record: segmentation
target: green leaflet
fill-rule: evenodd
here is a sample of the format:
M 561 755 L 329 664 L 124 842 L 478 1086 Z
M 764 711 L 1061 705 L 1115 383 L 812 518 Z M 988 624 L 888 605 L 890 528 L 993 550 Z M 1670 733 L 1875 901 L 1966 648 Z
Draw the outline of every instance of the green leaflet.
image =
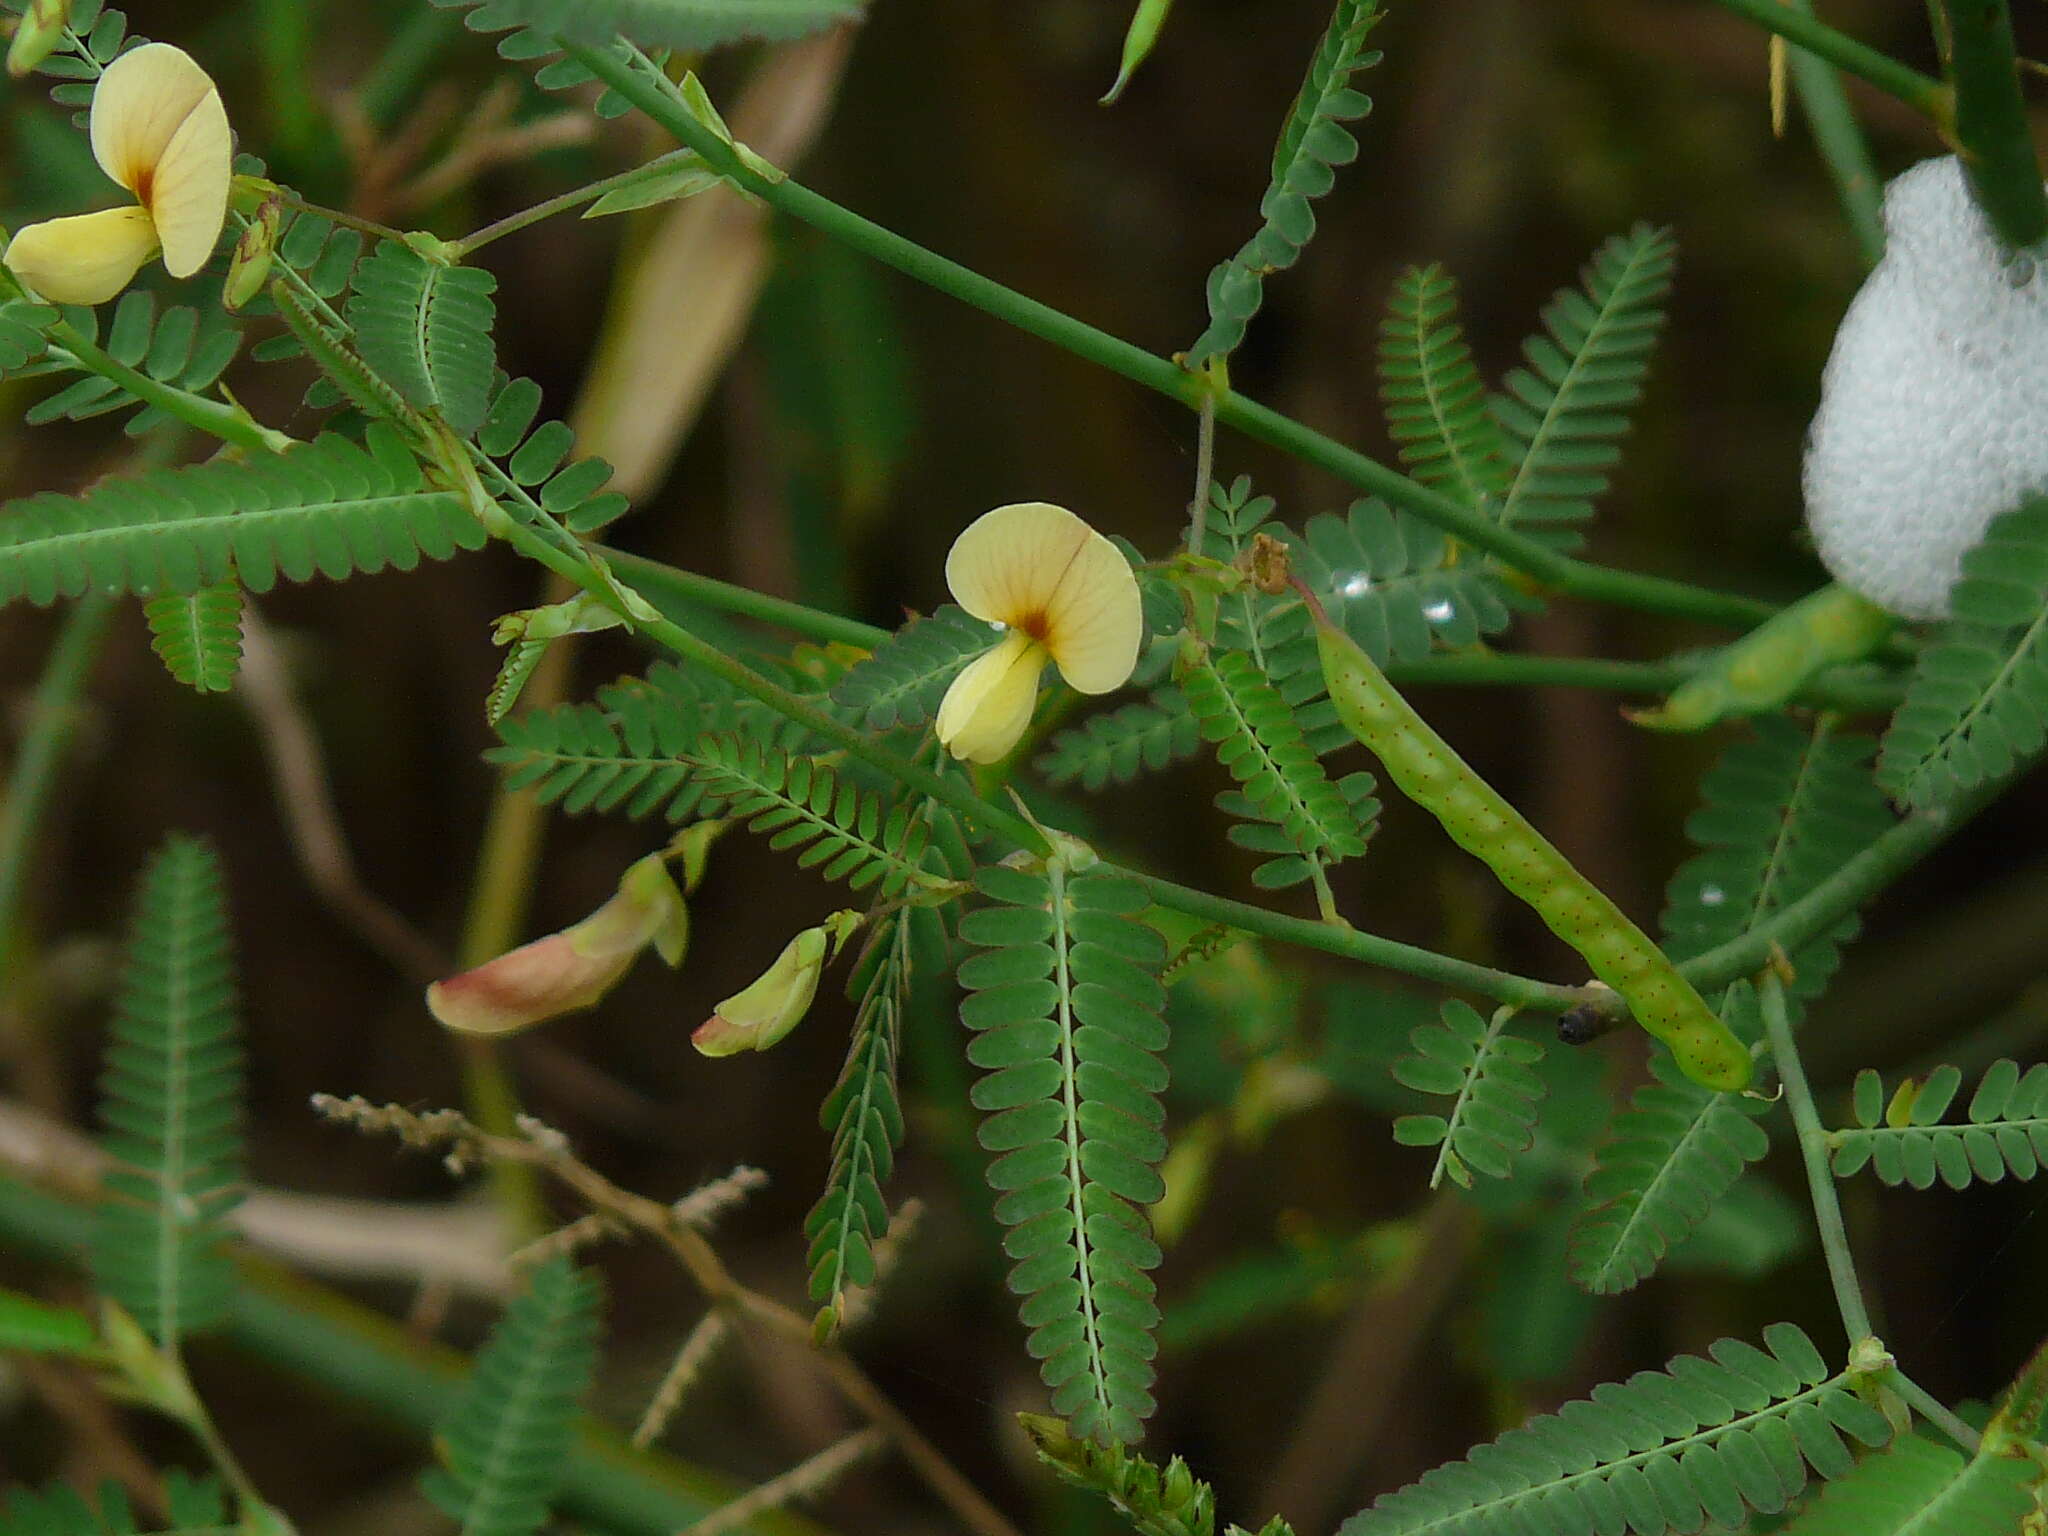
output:
M 10 1489 L 0 1509 L 0 1536 L 126 1536 L 141 1529 L 123 1488 L 110 1480 L 101 1485 L 94 1500 L 70 1484 L 53 1485 L 38 1493 L 22 1488 Z M 178 1467 L 165 1474 L 164 1491 L 170 1526 L 165 1536 L 230 1536 L 230 1525 L 224 1488 L 212 1478 L 195 1479 Z
M 540 387 L 528 378 L 510 379 L 492 396 L 476 436 L 478 447 L 488 456 L 505 461 L 505 473 L 519 487 L 538 487 L 537 504 L 575 533 L 592 534 L 605 527 L 631 508 L 625 493 L 604 489 L 613 474 L 610 464 L 599 456 L 569 457 L 574 445 L 574 432 L 560 420 L 548 419 L 535 424 L 542 398 Z
M 98 336 L 99 311 L 95 309 L 74 309 L 69 317 L 90 341 L 97 341 L 114 360 L 172 388 L 203 394 L 210 391 L 236 356 L 243 338 L 237 324 L 217 308 L 171 307 L 158 316 L 154 295 L 138 288 L 125 293 L 115 307 L 105 337 Z M 22 417 L 29 426 L 62 419 L 83 420 L 142 403 L 117 381 L 90 371 L 68 387 L 38 401 Z M 145 405 L 123 428 L 128 435 L 137 436 L 171 419 L 158 407 Z M 54 343 L 48 359 L 57 367 L 76 367 Z
M 1400 457 L 1418 480 L 1479 509 L 1497 504 L 1505 489 L 1504 441 L 1497 421 L 1487 410 L 1486 392 L 1456 319 L 1456 282 L 1437 264 L 1418 269 L 1409 268 L 1397 282 L 1381 329 L 1378 355 L 1381 391 L 1391 435 L 1400 446 Z
M 1951 594 L 1953 616 L 1921 653 L 1906 696 L 1885 737 L 1878 769 L 1879 784 L 1895 799 L 1918 808 L 1944 804 L 1963 792 L 2005 775 L 2039 751 L 2048 733 L 2048 499 L 2035 499 L 1993 520 L 1982 541 L 1963 556 L 1960 579 Z
M 226 1217 L 243 1194 L 242 1065 L 225 906 L 217 857 L 202 841 L 176 835 L 164 843 L 144 871 L 127 949 L 126 967 L 101 1081 L 102 1146 L 112 1160 L 90 1256 L 96 1282 L 163 1345 L 222 1320 L 235 1282 L 223 1247 Z
M 1336 168 L 1357 158 L 1358 144 L 1343 124 L 1369 113 L 1372 100 L 1349 86 L 1352 75 L 1377 63 L 1382 55 L 1364 46 L 1381 15 L 1376 0 L 1339 0 L 1276 146 L 1270 183 L 1261 203 L 1261 228 L 1235 255 L 1212 270 L 1206 285 L 1211 322 L 1186 353 L 1185 365 L 1193 370 L 1236 349 L 1261 304 L 1265 275 L 1292 266 L 1316 231 L 1311 201 L 1333 188 Z
M 875 1283 L 873 1244 L 887 1231 L 888 1211 L 881 1187 L 893 1170 L 895 1150 L 904 1136 L 904 1119 L 897 1089 L 898 1048 L 911 977 L 912 934 L 909 908 L 899 908 L 882 917 L 849 986 L 857 1004 L 853 1040 L 839 1078 L 820 1110 L 820 1123 L 832 1136 L 832 1160 L 826 1188 L 806 1220 L 811 1299 L 819 1305 L 821 1329 L 829 1337 L 843 1312 L 846 1289 Z
M 1855 1469 L 1830 1484 L 1799 1517 L 1780 1529 L 1780 1536 L 2018 1536 L 2025 1516 L 2035 1507 L 2029 1485 L 2039 1470 L 2027 1460 L 1985 1453 L 1968 1460 L 1953 1449 L 1917 1435 L 1905 1435 L 1883 1453 L 1865 1458 Z
M 947 686 L 966 663 L 989 649 L 999 639 L 992 627 L 953 604 L 944 604 L 930 615 L 913 619 L 856 665 L 831 690 L 834 703 L 857 714 L 866 729 L 873 731 L 922 726 L 932 717 Z
M 963 917 L 960 936 L 983 950 L 960 967 L 962 1021 L 973 1034 L 967 1055 L 987 1073 L 973 1087 L 972 1102 L 986 1114 L 979 1141 L 998 1156 L 987 1172 L 1014 1267 L 1009 1278 L 1053 1404 L 1080 1439 L 1133 1442 L 1153 1409 L 1155 1286 L 1146 1273 L 1161 1257 L 1138 1207 L 1157 1202 L 1164 1188 L 1155 1166 L 1166 1151 L 1160 1095 L 1168 1076 L 1157 1054 L 1167 1044 L 1163 986 L 1164 940 L 1134 916 L 1147 905 L 1142 889 L 1127 880 L 1053 867 L 1041 874 L 998 865 L 978 871 L 974 883 L 990 904 Z
M 422 556 L 439 560 L 485 543 L 485 533 L 455 494 L 426 488 L 413 455 L 384 429 L 372 428 L 367 451 L 331 434 L 269 458 L 217 462 L 107 481 L 76 497 L 44 493 L 0 507 L 0 603 L 24 597 L 38 606 L 94 588 L 113 593 L 189 593 L 232 577 L 252 593 L 268 592 L 280 576 L 292 581 L 416 566 Z
M 347 313 L 362 359 L 395 386 L 408 403 L 419 409 L 437 411 L 456 432 L 467 437 L 481 425 L 491 396 L 496 360 L 493 338 L 495 277 L 485 269 L 432 263 L 408 246 L 385 240 L 356 268 Z
M 1856 1076 L 1852 1101 L 1856 1126 L 1831 1132 L 1832 1172 L 1846 1179 L 1868 1166 L 1883 1183 L 1928 1189 L 1938 1181 L 1957 1190 L 1978 1181 L 1996 1182 L 2008 1175 L 2030 1181 L 2048 1157 L 2048 1065 L 2037 1064 L 2023 1073 L 2014 1061 L 2003 1058 L 1989 1067 L 1969 1102 L 1964 1124 L 1941 1124 L 1962 1080 L 1958 1068 L 1942 1065 L 1920 1083 L 1905 1079 L 1888 1096 L 1877 1072 L 1866 1068 Z
M 63 317 L 57 308 L 22 298 L 0 300 L 0 375 L 16 372 L 43 355 L 46 342 L 44 331 Z
M 52 1306 L 8 1289 L 0 1289 L 0 1350 L 89 1356 L 100 1353 L 99 1336 L 90 1317 L 71 1308 Z
M 1568 551 L 1584 541 L 1575 526 L 1591 516 L 1593 499 L 1606 491 L 1608 470 L 1620 457 L 1616 442 L 1628 429 L 1627 413 L 1639 399 L 1651 352 L 1663 323 L 1663 307 L 1675 262 L 1675 246 L 1669 232 L 1641 225 L 1604 243 L 1583 272 L 1581 287 L 1560 289 L 1542 313 L 1543 331 L 1524 343 L 1526 367 L 1511 371 L 1490 406 L 1506 433 L 1511 474 L 1498 508 L 1498 521 Z
M 1415 1053 L 1397 1061 L 1392 1069 L 1395 1080 L 1419 1092 L 1449 1097 L 1453 1101 L 1444 1115 L 1405 1115 L 1395 1122 L 1394 1136 L 1402 1145 L 1439 1147 L 1429 1184 L 1436 1189 L 1446 1175 L 1462 1187 L 1471 1188 L 1473 1171 L 1498 1180 L 1509 1177 L 1514 1156 L 1533 1144 L 1538 1109 L 1546 1089 L 1535 1069 L 1544 1055 L 1541 1042 L 1505 1032 L 1515 1011 L 1500 1008 L 1490 1022 L 1465 1003 L 1455 1000 L 1444 1003 L 1440 1022 L 1419 1026 L 1409 1037 Z
M 562 1256 L 537 1265 L 480 1353 L 459 1400 L 436 1432 L 443 1465 L 424 1474 L 421 1488 L 438 1507 L 460 1523 L 462 1536 L 532 1536 L 548 1519 L 550 1501 L 560 1487 L 575 1434 L 576 1409 L 595 1369 L 599 1328 L 597 1279 Z
M 174 679 L 201 692 L 224 692 L 232 687 L 241 661 L 242 603 L 240 587 L 231 580 L 204 587 L 193 593 L 156 597 L 143 604 L 153 649 Z
M 865 0 L 482 0 L 432 0 L 443 7 L 477 7 L 464 21 L 475 31 L 495 31 L 518 26 L 579 41 L 603 43 L 619 35 L 650 49 L 702 50 L 745 41 L 779 41 L 803 36 L 833 24 L 854 20 L 862 14 Z
M 1051 1467 L 1063 1481 L 1099 1494 L 1141 1536 L 1214 1536 L 1216 1503 L 1210 1485 L 1194 1477 L 1184 1461 L 1176 1456 L 1163 1469 L 1121 1444 L 1104 1445 L 1071 1436 L 1059 1421 L 1028 1413 L 1017 1416 L 1041 1461 Z M 1276 1515 L 1261 1531 L 1259 1536 L 1293 1536 L 1292 1526 Z M 1244 1536 L 1240 1527 L 1229 1526 L 1229 1536 Z
M 1782 1323 L 1765 1330 L 1766 1351 L 1730 1338 L 1712 1345 L 1709 1358 L 1677 1356 L 1663 1372 L 1643 1372 L 1551 1414 L 1541 1414 L 1456 1463 L 1439 1467 L 1344 1523 L 1339 1536 L 1591 1536 L 1630 1529 L 1642 1536 L 1699 1529 L 1706 1520 L 1731 1529 L 1744 1527 L 1750 1512 L 1776 1513 L 1804 1488 L 1811 1470 L 1825 1478 L 1844 1477 L 1857 1463 L 1843 1436 L 1877 1447 L 1890 1439 L 1890 1427 L 1881 1413 L 1853 1395 L 1845 1375 L 1830 1376 L 1812 1343 L 1797 1327 Z
M 1198 726 L 1180 689 L 1169 687 L 1155 691 L 1147 700 L 1131 703 L 1089 718 L 1079 727 L 1058 732 L 1034 765 L 1056 787 L 1077 783 L 1086 791 L 1098 791 L 1110 783 L 1129 783 L 1145 772 L 1155 772 L 1195 754 L 1201 743 Z

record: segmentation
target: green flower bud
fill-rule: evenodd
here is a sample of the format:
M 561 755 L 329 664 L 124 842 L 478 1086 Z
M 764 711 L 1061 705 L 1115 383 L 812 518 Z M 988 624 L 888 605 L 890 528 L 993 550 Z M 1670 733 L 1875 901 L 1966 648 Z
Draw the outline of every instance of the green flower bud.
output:
M 275 248 L 282 223 L 283 203 L 273 196 L 261 204 L 248 227 L 243 230 L 234 248 L 223 290 L 223 304 L 229 311 L 239 311 L 260 293 L 270 273 Z
M 6 64 L 8 75 L 17 79 L 28 75 L 62 42 L 71 9 L 70 0 L 31 0 L 18 23 L 8 51 Z
M 802 1020 L 814 1000 L 824 964 L 863 920 L 858 913 L 840 912 L 820 926 L 804 930 L 790 940 L 772 966 L 748 987 L 718 1005 L 713 1017 L 692 1033 L 692 1044 L 702 1055 L 717 1058 L 748 1050 L 766 1050 L 780 1041 Z

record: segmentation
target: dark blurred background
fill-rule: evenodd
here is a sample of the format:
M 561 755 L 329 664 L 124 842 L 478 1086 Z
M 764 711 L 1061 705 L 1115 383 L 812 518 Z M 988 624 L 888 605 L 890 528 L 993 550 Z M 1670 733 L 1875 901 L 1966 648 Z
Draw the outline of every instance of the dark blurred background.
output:
M 1403 265 L 1442 260 L 1460 281 L 1468 335 L 1489 377 L 1512 365 L 1542 303 L 1605 237 L 1643 219 L 1675 228 L 1682 258 L 1668 335 L 1589 554 L 1602 561 L 1786 599 L 1823 580 L 1800 529 L 1798 454 L 1831 334 L 1861 275 L 1856 249 L 1802 124 L 1771 137 L 1763 38 L 1698 0 L 1437 0 L 1395 5 L 1375 36 L 1387 59 L 1359 82 L 1377 103 L 1300 267 L 1277 277 L 1232 374 L 1238 389 L 1389 460 L 1372 359 L 1386 293 Z M 777 275 L 674 469 L 612 535 L 625 548 L 887 624 L 942 600 L 943 551 L 969 517 L 1006 500 L 1055 499 L 1156 554 L 1175 541 L 1194 472 L 1185 412 L 975 312 L 777 226 Z M 1120 105 L 1101 108 L 1128 15 L 1110 0 L 876 0 L 803 179 L 893 229 L 1154 351 L 1184 348 L 1203 326 L 1202 278 L 1252 231 L 1277 128 L 1328 12 L 1313 0 L 1183 0 Z M 92 713 L 54 805 L 29 916 L 41 953 L 0 1054 L 8 1094 L 84 1123 L 115 941 L 136 869 L 167 828 L 206 832 L 225 853 L 240 930 L 260 1182 L 301 1191 L 424 1200 L 448 1192 L 439 1166 L 318 1123 L 303 1107 L 316 1090 L 433 1106 L 460 1100 L 456 1062 L 408 979 L 314 896 L 294 859 L 247 709 L 173 685 L 125 612 L 92 680 Z M 1302 1473 L 1304 1533 L 1537 1408 L 1716 1337 L 1791 1316 L 1836 1348 L 1825 1279 L 1810 1252 L 1760 1286 L 1727 1277 L 1669 1277 L 1578 1316 L 1554 1370 L 1514 1380 L 1488 1362 L 1497 1249 L 1429 1248 L 1442 1284 L 1375 1292 L 1372 1264 L 1346 1261 L 1271 1316 L 1166 1352 L 1151 1449 L 1182 1451 L 1247 1524 L 1314 1415 L 1356 1415 L 1372 1432 Z M 688 1050 L 687 1032 L 839 898 L 739 834 L 715 851 L 682 974 L 647 965 L 596 1012 L 557 1024 L 512 1055 L 527 1101 L 619 1181 L 665 1199 L 745 1161 L 775 1182 L 721 1230 L 720 1246 L 746 1280 L 801 1305 L 802 1221 L 827 1164 L 815 1113 L 842 1056 L 850 1009 L 834 995 L 774 1054 L 708 1063 Z M 278 590 L 257 602 L 294 671 L 364 883 L 446 951 L 456 946 L 493 785 L 480 702 L 496 665 L 491 618 L 535 600 L 535 574 L 498 549 L 413 573 Z M 932 1207 L 857 1350 L 912 1417 L 1031 1528 L 1087 1530 L 1104 1519 L 1028 1470 L 1007 1414 L 1040 1405 L 977 1181 L 962 1063 L 942 986 L 906 1045 L 911 1132 L 894 1188 Z M 2048 907 L 2040 795 L 2031 780 L 1881 902 L 1808 1037 L 1824 1096 L 1863 1064 L 1896 1071 L 1947 1047 L 1966 1068 L 2038 1051 Z M 1638 917 L 1653 918 L 1715 738 L 1652 738 L 1626 726 L 1609 694 L 1432 690 L 1418 700 L 1467 755 Z M 1994 1394 L 2042 1332 L 2029 1286 L 2043 1249 L 2034 1188 L 1896 1196 L 1857 1183 L 1849 1207 L 1890 1341 L 1938 1394 Z M 1244 1259 L 1337 1250 L 1418 1207 L 1426 1165 L 1343 1083 L 1219 1158 L 1206 1200 L 1159 1275 L 1167 1314 Z M 364 190 L 323 123 L 419 8 L 306 3 L 313 75 L 275 73 L 293 25 L 267 6 L 135 7 L 137 29 L 183 44 L 215 68 L 246 148 L 342 207 Z M 258 1480 L 312 1531 L 407 1530 L 416 1444 L 216 1350 L 201 1377 Z M 1338 897 L 1360 926 L 1567 980 L 1567 958 L 1407 807 L 1391 806 L 1371 855 L 1341 872 Z M 500 361 L 568 414 L 600 328 L 626 222 L 562 219 L 505 238 L 482 258 L 500 279 Z M 745 1479 L 768 1475 L 829 1439 L 841 1410 L 789 1360 L 740 1351 L 702 1389 L 670 1444 Z M 1102 800 L 1103 846 L 1195 884 L 1246 896 L 1250 858 L 1224 843 L 1210 764 Z M 627 1418 L 701 1305 L 651 1251 L 605 1250 L 614 1344 L 602 1405 Z M 661 148 L 631 118 L 462 184 L 404 218 L 453 235 Z M 550 821 L 525 937 L 591 910 L 658 831 L 594 818 Z M 0 493 L 77 488 L 120 465 L 130 445 L 98 424 L 19 428 L 34 386 L 0 384 Z M 1369 1061 L 1390 1054 L 1423 1010 L 1318 958 L 1270 953 L 1312 1039 L 1343 1033 Z M 7 90 L 11 223 L 100 196 L 81 144 L 36 89 Z M 430 72 L 363 141 L 388 147 L 431 93 L 446 133 L 498 81 L 516 82 L 513 122 L 562 110 L 444 12 Z M 1541 652 L 1647 658 L 1726 637 L 1652 616 L 1559 605 L 1503 642 Z M 1217 472 L 1251 475 L 1293 525 L 1350 499 L 1325 477 L 1226 435 Z M 850 1481 L 827 1520 L 850 1530 L 942 1529 L 916 1486 L 888 1467 Z M 1830 22 L 1931 69 L 1922 7 L 1842 0 Z M 1941 147 L 1895 103 L 1852 89 L 1881 170 L 1890 175 Z M 0 697 L 17 706 L 39 671 L 53 616 L 0 612 Z M 821 472 L 803 364 L 814 357 L 850 398 L 856 444 Z M 47 1476 L 62 1447 L 29 1397 L 0 1416 L 9 1473 Z M 1415 1347 L 1349 1384 L 1324 1376 L 1382 1308 Z M 249 372 L 244 398 L 262 418 L 308 431 L 292 378 Z M 1229 1096 L 1232 1046 L 1191 1040 L 1184 1078 Z M 643 664 L 626 645 L 586 645 L 571 695 Z M 1598 1046 L 1610 1091 L 1635 1081 L 1640 1055 L 1628 1038 Z M 725 101 L 759 60 L 747 51 L 711 60 L 706 76 Z M 459 1300 L 446 1334 L 473 1342 L 490 1310 Z M 1796 1162 L 1780 1155 L 1769 1174 L 1796 1196 Z M 362 1292 L 403 1310 L 403 1286 Z

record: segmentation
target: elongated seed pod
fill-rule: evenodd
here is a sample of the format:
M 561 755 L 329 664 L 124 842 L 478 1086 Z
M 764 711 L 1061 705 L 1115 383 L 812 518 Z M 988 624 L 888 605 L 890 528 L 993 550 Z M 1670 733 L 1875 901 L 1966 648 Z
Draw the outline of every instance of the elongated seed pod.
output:
M 1641 1027 L 1667 1045 L 1686 1076 L 1712 1090 L 1735 1091 L 1747 1087 L 1753 1074 L 1750 1054 L 1658 947 L 1475 771 L 1410 707 L 1356 642 L 1318 613 L 1316 634 L 1325 683 L 1343 724 L 1379 758 L 1388 776 L 1406 795 L 1435 816 L 1454 840 L 1488 864 L 1504 887 L 1533 908 L 1554 932 L 1580 954 L 1597 977 L 1620 995 Z

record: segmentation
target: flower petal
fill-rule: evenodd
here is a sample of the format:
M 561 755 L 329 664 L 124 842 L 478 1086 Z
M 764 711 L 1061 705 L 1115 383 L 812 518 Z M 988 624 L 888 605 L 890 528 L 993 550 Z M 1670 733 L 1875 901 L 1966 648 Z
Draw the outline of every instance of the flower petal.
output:
M 1022 630 L 1012 630 L 1002 642 L 964 668 L 949 687 L 936 717 L 935 728 L 939 741 L 958 759 L 982 763 L 998 762 L 1012 750 L 1029 724 L 1037 696 L 1038 681 L 1048 653 Z
M 115 297 L 133 278 L 140 266 L 158 251 L 158 238 L 146 210 L 132 206 L 36 223 L 19 230 L 4 254 L 5 265 L 42 298 L 52 303 L 93 305 Z
M 1044 613 L 1072 559 L 1096 536 L 1082 520 L 1066 509 L 1042 501 L 999 506 L 975 520 L 956 538 L 946 563 L 946 583 L 959 605 L 978 618 L 1038 633 Z
M 95 90 L 90 113 L 90 137 L 94 155 L 104 171 L 146 205 L 150 203 L 149 184 L 181 126 L 209 99 L 218 110 L 219 96 L 211 79 L 185 52 L 169 44 L 150 43 L 123 54 L 105 69 Z
M 219 94 L 210 89 L 176 130 L 157 164 L 146 201 L 156 225 L 167 271 L 175 278 L 189 277 L 206 263 L 219 240 L 226 214 L 232 178 L 232 135 Z
M 631 948 L 598 955 L 580 953 L 567 933 L 552 933 L 462 973 L 429 985 L 425 997 L 432 1015 L 447 1028 L 466 1034 L 499 1035 L 514 1033 L 560 1015 L 594 1006 L 631 967 L 637 951 Z
M 1066 567 L 1046 608 L 1044 642 L 1065 681 L 1080 693 L 1095 694 L 1110 692 L 1127 681 L 1135 666 L 1144 635 L 1141 595 L 1136 578 L 1125 556 L 1112 542 L 1090 529 L 1087 540 Z

